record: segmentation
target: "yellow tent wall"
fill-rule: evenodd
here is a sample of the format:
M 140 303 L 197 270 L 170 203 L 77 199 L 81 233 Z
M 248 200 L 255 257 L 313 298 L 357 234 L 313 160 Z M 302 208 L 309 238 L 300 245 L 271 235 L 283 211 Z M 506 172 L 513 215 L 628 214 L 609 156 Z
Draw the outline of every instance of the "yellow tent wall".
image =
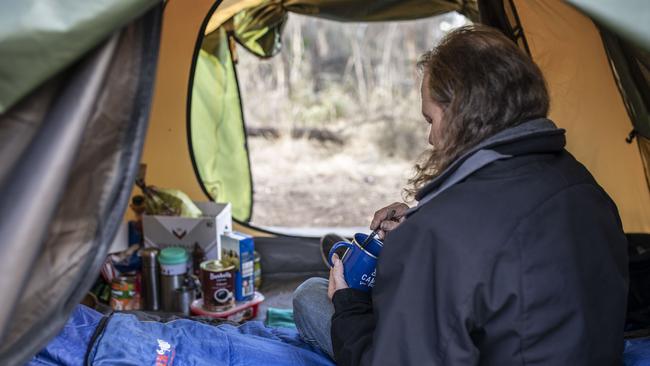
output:
M 187 94 L 193 54 L 202 23 L 214 2 L 213 0 L 193 0 L 190 7 L 186 1 L 172 0 L 167 3 L 164 11 L 162 35 L 154 96 L 148 133 L 145 142 L 142 162 L 147 164 L 146 179 L 148 183 L 164 187 L 174 187 L 186 192 L 193 200 L 204 200 L 205 196 L 197 182 L 190 158 L 186 130 L 186 112 Z
M 194 200 L 203 201 L 207 199 L 198 182 L 192 165 L 187 138 L 187 123 L 186 112 L 188 87 L 195 48 L 203 23 L 209 15 L 211 8 L 217 3 L 213 0 L 193 0 L 191 1 L 171 0 L 165 5 L 158 67 L 149 128 L 145 142 L 142 163 L 147 165 L 146 178 L 147 182 L 161 187 L 176 188 L 185 192 Z M 227 0 L 220 3 L 216 12 L 233 14 L 245 7 L 257 4 L 258 0 L 250 1 Z M 238 226 L 238 230 L 251 231 Z M 134 193 L 140 192 L 136 189 Z
M 617 204 L 626 232 L 637 232 L 650 233 L 650 193 L 644 172 L 638 145 L 626 143 L 625 139 L 633 128 L 611 70 L 599 32 L 591 20 L 560 0 L 515 0 L 515 5 L 532 57 L 542 70 L 547 80 L 551 96 L 551 118 L 561 127 L 567 129 L 568 150 L 587 167 Z

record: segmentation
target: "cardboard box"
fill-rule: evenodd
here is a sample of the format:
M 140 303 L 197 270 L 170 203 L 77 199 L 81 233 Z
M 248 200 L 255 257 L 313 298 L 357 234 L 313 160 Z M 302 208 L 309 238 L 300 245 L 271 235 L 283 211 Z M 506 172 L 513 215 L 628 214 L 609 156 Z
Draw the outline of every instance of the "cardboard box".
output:
M 143 215 L 143 226 L 145 247 L 154 247 L 162 249 L 170 246 L 183 247 L 191 254 L 196 242 L 204 250 L 206 259 L 220 259 L 221 253 L 221 235 L 232 231 L 231 203 L 195 202 L 204 215 L 200 218 L 192 218 L 169 216 Z
M 239 302 L 251 300 L 255 294 L 254 281 L 254 242 L 252 237 L 241 233 L 233 232 L 222 234 L 221 243 L 221 254 L 222 258 L 231 257 L 235 257 L 239 265 L 236 269 L 235 282 L 235 300 Z

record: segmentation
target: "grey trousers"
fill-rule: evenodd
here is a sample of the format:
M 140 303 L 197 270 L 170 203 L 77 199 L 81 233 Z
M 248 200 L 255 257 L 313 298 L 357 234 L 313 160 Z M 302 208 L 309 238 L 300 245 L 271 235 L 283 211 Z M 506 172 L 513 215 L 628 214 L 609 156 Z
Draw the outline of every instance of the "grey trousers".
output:
M 322 350 L 333 358 L 331 335 L 331 319 L 334 313 L 334 307 L 327 295 L 328 284 L 328 280 L 323 278 L 310 278 L 300 285 L 295 291 L 293 297 L 293 301 L 294 319 L 298 330 L 302 338 L 308 343 Z

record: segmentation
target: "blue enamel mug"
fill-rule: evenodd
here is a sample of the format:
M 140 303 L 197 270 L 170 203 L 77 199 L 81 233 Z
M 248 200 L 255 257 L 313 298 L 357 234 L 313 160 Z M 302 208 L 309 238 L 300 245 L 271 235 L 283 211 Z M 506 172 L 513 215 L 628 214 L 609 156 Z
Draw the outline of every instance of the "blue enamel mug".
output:
M 338 249 L 343 247 L 348 248 L 341 259 L 344 266 L 344 277 L 349 287 L 368 292 L 374 287 L 375 281 L 377 259 L 383 247 L 383 243 L 374 238 L 368 242 L 363 249 L 360 244 L 365 241 L 368 235 L 361 233 L 356 233 L 352 242 L 341 241 L 335 244 L 330 250 L 328 256 L 329 266 L 333 266 L 332 259 L 333 255 Z

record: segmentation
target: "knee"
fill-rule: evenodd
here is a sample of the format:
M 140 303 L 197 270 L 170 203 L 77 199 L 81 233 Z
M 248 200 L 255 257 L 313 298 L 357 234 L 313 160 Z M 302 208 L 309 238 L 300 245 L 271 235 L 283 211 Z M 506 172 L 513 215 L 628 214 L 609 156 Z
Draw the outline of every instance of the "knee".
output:
M 323 296 L 327 296 L 328 280 L 321 278 L 313 277 L 315 278 L 310 278 L 301 284 L 293 293 L 293 302 L 294 312 L 298 311 L 299 312 L 303 309 L 309 308 L 311 303 Z

